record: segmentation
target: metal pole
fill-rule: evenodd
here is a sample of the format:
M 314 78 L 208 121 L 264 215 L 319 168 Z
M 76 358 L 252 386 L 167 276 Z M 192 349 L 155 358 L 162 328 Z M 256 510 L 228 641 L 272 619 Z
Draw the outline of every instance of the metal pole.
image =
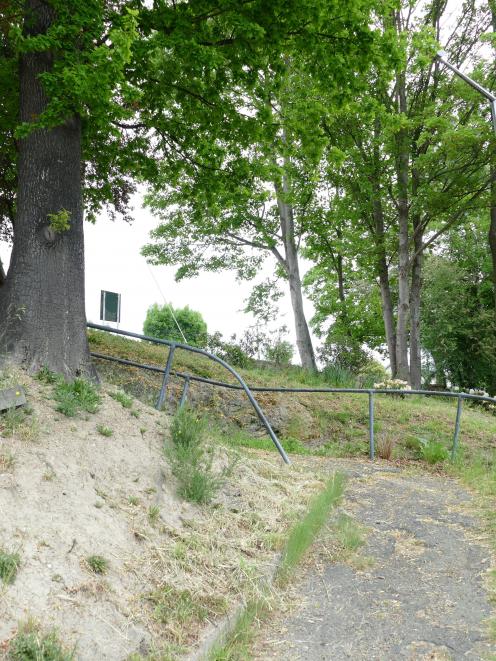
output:
M 455 457 L 458 447 L 460 428 L 461 415 L 462 411 L 463 397 L 459 395 L 458 399 L 456 419 L 452 450 L 451 455 L 451 460 L 453 461 Z
M 374 394 L 373 390 L 368 392 L 369 396 L 369 455 L 371 460 L 374 460 L 375 453 L 374 440 Z
M 496 134 L 496 96 L 471 78 L 462 72 L 456 67 L 448 62 L 445 58 L 446 54 L 444 51 L 439 51 L 436 56 L 438 60 L 473 88 L 483 95 L 490 103 L 491 107 L 491 113 L 493 128 Z
M 182 394 L 178 409 L 179 408 L 180 410 L 185 404 L 187 400 L 187 397 L 189 389 L 190 381 L 190 377 L 188 376 L 187 375 L 184 381 L 184 385 Z
M 171 370 L 176 344 L 171 344 L 164 373 L 163 381 L 159 395 L 156 405 L 156 410 L 161 410 L 164 404 L 166 397 L 166 392 Z

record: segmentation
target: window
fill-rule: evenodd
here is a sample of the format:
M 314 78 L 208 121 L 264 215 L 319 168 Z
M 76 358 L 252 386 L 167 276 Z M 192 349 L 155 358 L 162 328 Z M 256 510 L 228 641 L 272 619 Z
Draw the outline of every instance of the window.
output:
M 121 295 L 117 293 L 101 290 L 100 320 L 119 323 L 120 321 Z

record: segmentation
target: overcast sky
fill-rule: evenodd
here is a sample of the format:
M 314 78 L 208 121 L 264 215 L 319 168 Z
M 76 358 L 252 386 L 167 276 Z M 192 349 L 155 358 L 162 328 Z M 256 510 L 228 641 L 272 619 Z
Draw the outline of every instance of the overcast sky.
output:
M 101 289 L 121 293 L 121 319 L 120 328 L 141 333 L 147 308 L 154 303 L 163 304 L 164 299 L 175 307 L 189 306 L 202 313 L 210 333 L 219 330 L 227 339 L 234 333 L 238 335 L 255 322 L 253 317 L 242 312 L 244 301 L 251 291 L 252 284 L 237 282 L 233 273 L 225 272 L 217 274 L 205 273 L 196 278 L 177 283 L 174 279 L 175 268 L 160 266 L 149 266 L 140 254 L 141 247 L 149 241 L 149 233 L 159 222 L 145 209 L 141 208 L 141 198 L 137 195 L 134 200 L 133 224 L 129 225 L 121 221 L 112 222 L 103 214 L 94 225 L 85 222 L 86 286 L 86 309 L 88 321 L 99 323 Z M 290 330 L 290 340 L 294 342 L 293 321 L 289 298 L 286 294 L 279 303 L 280 313 L 276 326 L 287 325 Z M 10 250 L 5 244 L 0 243 L 0 256 L 7 267 Z M 268 260 L 265 271 L 260 273 L 260 281 L 273 273 L 272 263 Z M 307 302 L 307 312 L 310 316 L 314 312 L 311 304 Z

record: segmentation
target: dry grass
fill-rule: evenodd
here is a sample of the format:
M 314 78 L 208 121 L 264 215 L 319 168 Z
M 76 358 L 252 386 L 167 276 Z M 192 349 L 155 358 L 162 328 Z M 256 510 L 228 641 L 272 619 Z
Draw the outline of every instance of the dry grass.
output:
M 389 435 L 381 435 L 377 441 L 376 446 L 376 452 L 378 457 L 385 460 L 391 460 L 393 453 L 395 442 L 393 437 Z

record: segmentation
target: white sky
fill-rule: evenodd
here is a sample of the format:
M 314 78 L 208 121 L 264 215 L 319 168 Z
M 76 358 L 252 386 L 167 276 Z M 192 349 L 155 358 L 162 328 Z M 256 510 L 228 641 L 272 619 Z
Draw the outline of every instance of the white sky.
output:
M 141 247 L 149 241 L 149 232 L 159 223 L 148 210 L 141 208 L 141 197 L 137 196 L 134 201 L 134 223 L 129 225 L 121 221 L 112 222 L 103 214 L 94 225 L 85 222 L 86 300 L 86 312 L 88 321 L 99 323 L 101 289 L 121 293 L 121 319 L 120 328 L 141 333 L 147 308 L 154 303 L 164 304 L 164 300 L 152 276 L 152 271 L 166 301 L 177 307 L 188 305 L 202 314 L 207 324 L 209 332 L 220 331 L 227 340 L 234 332 L 240 336 L 246 328 L 254 324 L 254 318 L 242 312 L 244 300 L 249 294 L 254 283 L 237 282 L 233 273 L 229 272 L 200 274 L 197 278 L 185 280 L 179 283 L 174 280 L 175 268 L 163 266 L 149 266 L 140 254 Z M 289 294 L 279 301 L 280 314 L 275 326 L 287 325 L 290 331 L 289 339 L 294 343 L 293 320 Z M 9 260 L 10 250 L 6 244 L 0 243 L 0 256 L 6 268 Z M 273 274 L 272 263 L 268 260 L 265 268 L 255 282 Z M 313 308 L 308 301 L 306 305 L 308 318 L 313 314 Z M 295 350 L 294 363 L 298 359 Z

